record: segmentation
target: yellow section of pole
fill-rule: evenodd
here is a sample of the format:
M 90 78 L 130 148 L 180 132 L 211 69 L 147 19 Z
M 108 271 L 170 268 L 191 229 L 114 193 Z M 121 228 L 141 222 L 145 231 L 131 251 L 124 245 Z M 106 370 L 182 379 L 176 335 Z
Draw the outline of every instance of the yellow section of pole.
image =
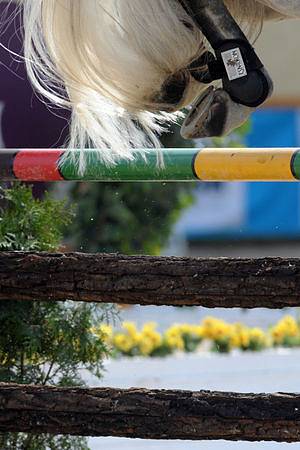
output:
M 196 157 L 194 163 L 194 171 L 199 179 L 205 181 L 296 181 L 291 169 L 291 162 L 296 149 L 291 148 L 261 149 L 255 148 L 251 149 L 241 148 L 236 149 L 232 148 L 205 148 L 200 151 Z

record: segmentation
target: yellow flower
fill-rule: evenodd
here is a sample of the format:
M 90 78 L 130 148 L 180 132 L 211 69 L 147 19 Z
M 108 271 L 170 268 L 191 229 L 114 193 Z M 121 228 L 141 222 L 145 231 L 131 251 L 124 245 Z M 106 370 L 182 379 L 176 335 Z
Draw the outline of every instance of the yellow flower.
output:
M 179 336 L 166 335 L 166 337 L 165 339 L 168 346 L 173 349 L 180 350 L 184 350 L 184 343 L 183 339 Z
M 272 328 L 271 329 L 271 335 L 275 344 L 279 345 L 283 343 L 286 338 L 293 338 L 299 336 L 300 332 L 299 327 L 296 321 L 292 316 L 288 315 L 286 315 Z
M 240 332 L 240 337 L 241 347 L 246 349 L 247 348 L 249 347 L 250 341 L 249 331 L 246 329 L 245 329 Z
M 154 350 L 153 342 L 150 341 L 152 340 L 147 339 L 143 339 L 139 344 L 139 349 L 142 355 L 145 356 L 151 355 L 151 354 Z
M 240 335 L 237 333 L 233 333 L 230 338 L 230 341 L 231 347 L 235 348 L 239 348 L 241 345 Z
M 175 324 L 168 329 L 167 329 L 164 335 L 166 344 L 171 348 L 173 349 L 182 350 L 184 349 L 184 341 L 182 337 L 181 325 L 179 324 Z
M 133 349 L 135 345 L 130 336 L 128 336 L 122 333 L 116 333 L 113 339 L 113 342 L 116 348 L 122 352 L 127 353 L 128 353 Z
M 140 341 L 140 334 L 137 329 L 136 325 L 132 322 L 123 322 L 122 327 L 126 332 L 134 344 L 134 345 L 138 345 Z
M 218 340 L 225 339 L 229 337 L 231 333 L 231 326 L 224 321 L 222 320 L 211 317 L 207 317 L 203 320 L 202 325 L 202 333 L 205 338 L 213 340 Z
M 152 322 L 150 323 L 146 323 L 143 327 L 140 334 L 139 348 L 141 353 L 145 355 L 149 355 L 155 350 L 159 348 L 162 344 L 162 339 L 163 341 L 161 334 L 156 330 L 157 324 Z
M 181 334 L 180 326 L 182 325 L 179 324 L 175 324 L 168 328 L 169 329 L 165 332 L 168 333 L 170 335 L 177 336 Z
M 296 336 L 299 334 L 299 330 L 298 325 L 295 319 L 291 316 L 285 316 L 283 319 L 283 323 L 285 327 L 287 334 L 292 337 Z
M 97 336 L 98 338 L 102 339 L 105 343 L 110 344 L 112 340 L 113 334 L 113 330 L 112 326 L 106 324 L 102 324 L 98 327 L 93 327 L 91 328 L 91 332 Z
M 204 335 L 204 327 L 200 325 L 195 325 L 191 326 L 191 332 L 196 338 L 203 339 Z
M 196 350 L 202 339 L 207 339 L 213 341 L 213 348 L 217 348 L 221 351 L 228 351 L 233 348 L 239 348 L 243 350 L 251 350 L 256 351 L 275 344 L 294 345 L 299 345 L 300 339 L 300 329 L 296 320 L 291 316 L 284 316 L 267 334 L 259 327 L 249 328 L 240 323 L 231 324 L 221 319 L 212 317 L 206 317 L 199 325 L 184 323 L 175 323 L 166 330 L 163 335 L 157 331 L 157 324 L 153 322 L 145 323 L 140 331 L 134 322 L 124 322 L 122 326 L 123 332 L 114 333 L 112 327 L 104 324 L 97 328 L 93 328 L 91 331 L 105 339 L 115 346 L 116 349 L 125 354 L 132 356 L 136 355 L 151 356 L 154 354 L 163 355 L 168 353 L 172 350 L 184 351 L 191 352 Z
M 192 325 L 184 323 L 179 325 L 179 329 L 182 334 L 192 334 Z
M 265 333 L 259 328 L 258 327 L 250 329 L 250 338 L 259 341 L 264 342 L 266 338 Z
M 243 325 L 239 323 L 237 323 L 231 326 L 230 338 L 230 341 L 231 347 L 236 348 L 247 349 L 249 346 L 250 342 L 250 338 L 249 329 Z

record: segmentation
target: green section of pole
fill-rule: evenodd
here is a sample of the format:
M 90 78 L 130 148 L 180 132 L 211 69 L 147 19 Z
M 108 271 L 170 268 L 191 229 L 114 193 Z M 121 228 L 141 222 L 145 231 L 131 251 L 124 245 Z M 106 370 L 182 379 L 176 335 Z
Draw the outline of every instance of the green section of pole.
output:
M 294 154 L 292 158 L 291 165 L 291 169 L 294 176 L 297 180 L 300 180 L 300 152 L 298 149 Z
M 135 151 L 133 161 L 121 160 L 114 166 L 108 167 L 101 162 L 101 158 L 97 150 L 85 150 L 86 168 L 83 175 L 78 174 L 78 167 L 79 151 L 72 150 L 73 153 L 72 157 L 66 159 L 64 163 L 60 168 L 60 173 L 65 180 L 84 181 L 104 181 L 108 182 L 129 181 L 155 181 L 159 182 L 168 181 L 195 181 L 197 178 L 194 172 L 194 160 L 200 149 L 165 149 L 159 150 L 163 159 L 164 167 L 159 167 L 158 160 L 158 152 L 156 149 Z

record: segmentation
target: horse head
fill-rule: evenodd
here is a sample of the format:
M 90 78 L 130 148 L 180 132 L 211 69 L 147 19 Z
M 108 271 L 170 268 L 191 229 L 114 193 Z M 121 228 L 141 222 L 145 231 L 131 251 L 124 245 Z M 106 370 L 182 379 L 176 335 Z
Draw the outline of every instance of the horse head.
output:
M 24 13 L 25 47 L 25 59 L 29 76 L 36 89 L 53 103 L 72 110 L 71 136 L 69 144 L 71 148 L 90 146 L 102 148 L 101 157 L 106 163 L 112 164 L 120 158 L 133 159 L 132 149 L 159 145 L 158 135 L 164 128 L 165 123 L 177 121 L 182 109 L 188 108 L 189 112 L 182 129 L 183 136 L 189 138 L 223 135 L 242 123 L 256 107 L 266 100 L 272 90 L 272 83 L 260 61 L 238 23 L 260 27 L 265 8 L 254 0 L 104 0 L 21 0 Z

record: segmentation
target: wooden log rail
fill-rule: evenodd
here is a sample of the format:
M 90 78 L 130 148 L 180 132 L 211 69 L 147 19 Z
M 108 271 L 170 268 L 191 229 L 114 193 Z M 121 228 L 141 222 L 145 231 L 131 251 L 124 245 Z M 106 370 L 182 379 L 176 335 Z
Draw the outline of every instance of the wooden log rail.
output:
M 199 258 L 124 256 L 117 254 L 89 254 L 75 253 L 61 254 L 6 252 L 0 252 L 0 300 L 62 301 L 67 300 L 93 302 L 107 302 L 125 304 L 191 306 L 198 305 L 208 307 L 230 307 L 253 308 L 259 307 L 278 308 L 300 306 L 300 258 L 263 258 L 259 259 Z
M 224 439 L 228 440 L 293 442 L 300 441 L 300 394 L 244 394 L 201 391 L 197 392 L 185 391 L 167 391 L 134 389 L 126 390 L 106 388 L 91 389 L 46 387 L 0 384 L 0 432 L 27 432 L 37 434 L 43 433 L 94 436 L 108 436 L 150 439 L 209 440 Z

